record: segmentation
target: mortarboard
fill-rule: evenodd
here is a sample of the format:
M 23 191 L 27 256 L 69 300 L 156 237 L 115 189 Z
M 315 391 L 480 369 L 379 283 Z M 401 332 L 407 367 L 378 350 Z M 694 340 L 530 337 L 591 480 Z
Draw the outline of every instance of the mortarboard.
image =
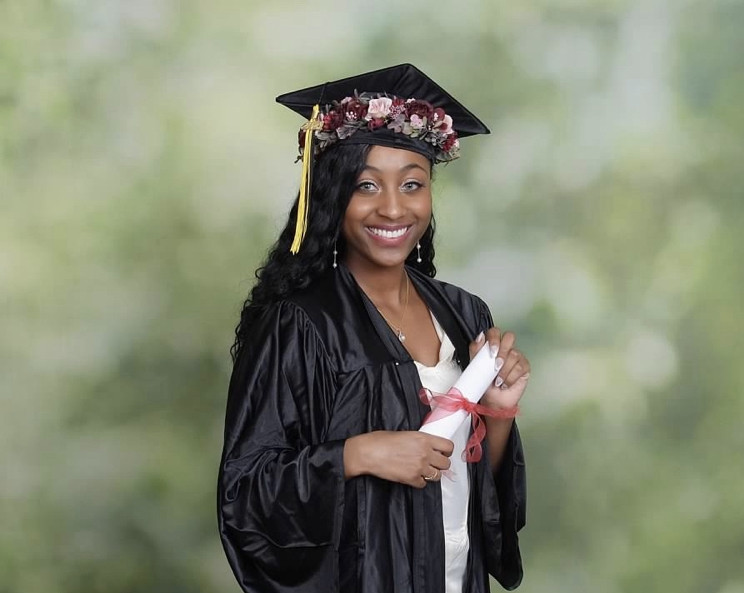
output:
M 401 64 L 283 94 L 277 97 L 276 101 L 308 119 L 300 131 L 300 153 L 303 163 L 295 238 L 290 251 L 296 254 L 304 236 L 307 220 L 307 199 L 310 189 L 310 179 L 314 157 L 337 142 L 380 145 L 417 151 L 435 162 L 446 162 L 459 158 L 459 138 L 491 132 L 480 120 L 432 79 L 411 64 Z

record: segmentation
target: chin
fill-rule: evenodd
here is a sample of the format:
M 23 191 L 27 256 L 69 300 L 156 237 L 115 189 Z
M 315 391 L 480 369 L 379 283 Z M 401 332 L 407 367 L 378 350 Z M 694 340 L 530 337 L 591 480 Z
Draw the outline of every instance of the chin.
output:
M 397 257 L 380 257 L 371 259 L 371 261 L 381 267 L 389 268 L 390 267 L 398 267 L 404 265 L 408 254 Z
M 408 253 L 402 254 L 395 254 L 389 253 L 385 254 L 369 252 L 363 254 L 358 253 L 351 257 L 346 258 L 347 265 L 353 266 L 357 263 L 369 268 L 375 268 L 386 269 L 404 266 Z

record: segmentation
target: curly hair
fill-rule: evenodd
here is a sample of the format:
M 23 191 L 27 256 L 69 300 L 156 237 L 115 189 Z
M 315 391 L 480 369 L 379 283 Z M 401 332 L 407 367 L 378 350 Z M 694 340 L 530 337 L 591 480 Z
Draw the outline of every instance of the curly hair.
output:
M 234 362 L 243 345 L 247 340 L 250 326 L 270 306 L 305 288 L 331 268 L 334 243 L 341 260 L 345 251 L 345 241 L 340 232 L 343 216 L 355 188 L 356 182 L 364 167 L 371 145 L 339 144 L 325 151 L 317 159 L 313 172 L 307 228 L 300 251 L 296 254 L 290 253 L 297 218 L 298 198 L 294 203 L 285 226 L 261 267 L 257 269 L 255 275 L 257 280 L 243 306 L 239 322 L 235 331 L 235 341 L 230 350 Z M 405 263 L 430 277 L 435 277 L 434 254 L 435 221 L 433 217 L 420 241 L 421 262 L 417 262 L 418 252 L 412 251 Z

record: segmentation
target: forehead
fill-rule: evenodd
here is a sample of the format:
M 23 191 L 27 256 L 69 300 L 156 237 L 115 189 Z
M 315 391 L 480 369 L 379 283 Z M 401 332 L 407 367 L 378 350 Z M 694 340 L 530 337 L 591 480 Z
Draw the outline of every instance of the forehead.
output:
M 396 172 L 404 168 L 408 168 L 412 165 L 416 165 L 427 172 L 431 172 L 431 164 L 428 158 L 417 152 L 400 148 L 394 148 L 375 145 L 369 150 L 366 161 L 366 165 L 384 171 Z

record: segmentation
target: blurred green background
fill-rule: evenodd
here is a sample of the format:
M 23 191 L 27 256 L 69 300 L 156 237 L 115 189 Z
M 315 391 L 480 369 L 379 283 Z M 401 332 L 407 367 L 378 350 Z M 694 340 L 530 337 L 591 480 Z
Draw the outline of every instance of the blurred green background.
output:
M 438 275 L 486 298 L 500 327 L 515 329 L 535 369 L 521 419 L 529 470 L 528 526 L 522 533 L 526 593 L 744 593 L 744 403 L 743 338 L 744 239 L 744 2 L 722 0 L 499 0 L 464 2 L 315 2 L 212 0 L 0 0 L 0 593 L 143 593 L 238 592 L 217 538 L 214 495 L 234 324 L 257 267 L 281 225 L 298 186 L 299 165 L 293 165 L 299 119 L 272 101 L 281 92 L 399 62 L 412 61 L 454 93 L 492 128 L 492 136 L 463 141 L 463 158 L 437 172 Z

